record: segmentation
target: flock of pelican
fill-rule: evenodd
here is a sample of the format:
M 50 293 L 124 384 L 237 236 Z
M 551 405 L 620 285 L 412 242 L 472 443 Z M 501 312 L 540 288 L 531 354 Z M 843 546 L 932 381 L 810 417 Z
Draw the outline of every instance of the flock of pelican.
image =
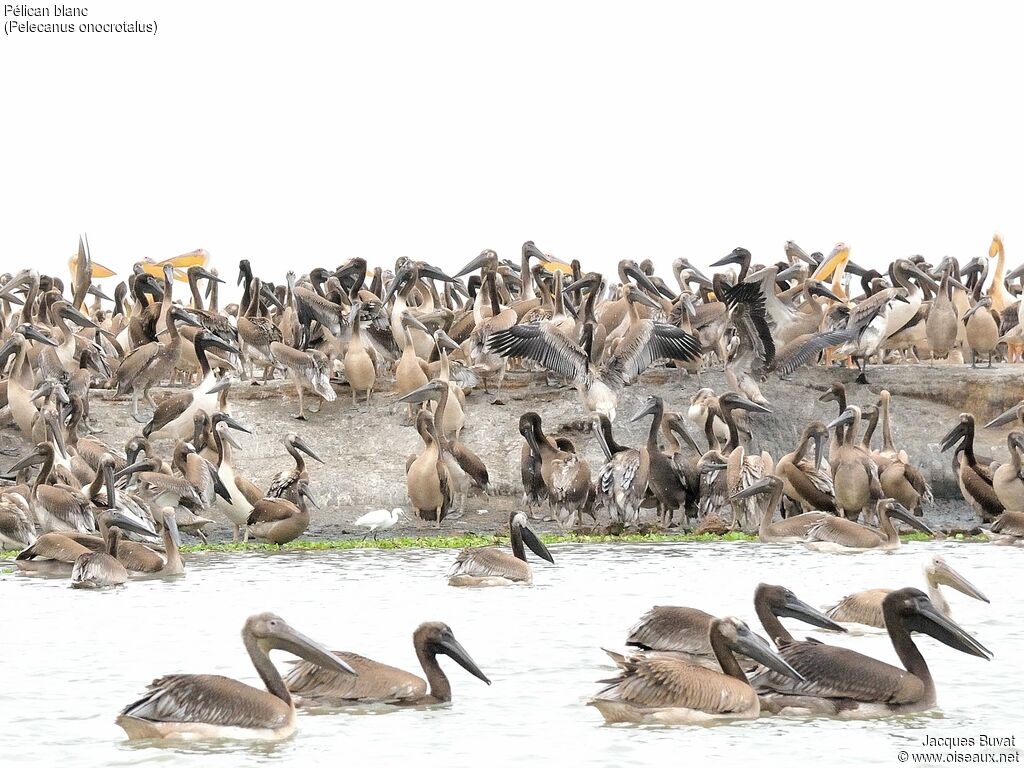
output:
M 70 282 L 29 269 L 0 277 L 0 407 L 29 446 L 9 469 L 0 492 L 0 548 L 17 550 L 18 569 L 68 577 L 76 588 L 119 586 L 134 578 L 182 575 L 181 533 L 197 535 L 216 518 L 230 523 L 234 540 L 252 537 L 281 546 L 305 533 L 317 506 L 306 461 L 324 462 L 296 431 L 283 437 L 290 461 L 263 487 L 236 465 L 237 433 L 252 430 L 232 415 L 231 386 L 285 378 L 296 390 L 297 420 L 328 419 L 340 408 L 374 408 L 373 392 L 388 388 L 423 443 L 404 463 L 409 506 L 416 518 L 437 526 L 472 493 L 493 491 L 489 469 L 465 440 L 474 390 L 502 392 L 509 371 L 534 372 L 546 385 L 576 388 L 585 426 L 601 449 L 605 462 L 591 467 L 576 441 L 550 433 L 535 409 L 518 416 L 523 509 L 509 514 L 510 549 L 479 547 L 463 549 L 447 573 L 451 586 L 527 585 L 533 578 L 526 551 L 552 564 L 555 559 L 529 524 L 544 509 L 566 530 L 603 515 L 615 527 L 639 526 L 645 510 L 654 510 L 656 526 L 749 531 L 763 542 L 827 551 L 889 550 L 901 546 L 897 522 L 933 534 L 923 515 L 933 498 L 927 476 L 893 436 L 893 401 L 886 389 L 855 405 L 868 390 L 836 383 L 821 395 L 821 418 L 806 425 L 791 452 L 777 458 L 752 446 L 759 421 L 774 412 L 759 385 L 770 376 L 789 377 L 805 365 L 859 368 L 857 382 L 867 383 L 868 365 L 1019 362 L 1024 343 L 1023 267 L 1007 272 L 1002 240 L 996 235 L 986 256 L 962 264 L 950 256 L 934 264 L 919 256 L 892 261 L 886 273 L 856 266 L 842 243 L 825 256 L 787 242 L 784 261 L 760 265 L 741 247 L 715 263 L 712 277 L 682 258 L 672 263 L 674 285 L 656 275 L 653 262 L 622 260 L 614 277 L 560 262 L 527 241 L 517 262 L 486 250 L 453 275 L 425 262 L 401 259 L 389 271 L 354 257 L 332 271 L 321 266 L 277 282 L 256 275 L 246 259 L 238 266 L 239 303 L 220 306 L 220 276 L 201 250 L 161 262 L 142 261 L 109 297 L 96 282 L 114 273 L 93 261 L 84 236 L 70 264 Z M 925 710 L 935 705 L 935 683 L 910 633 L 925 633 L 967 654 L 990 659 L 991 653 L 950 618 L 940 583 L 983 601 L 986 597 L 940 558 L 927 564 L 928 594 L 916 589 L 874 590 L 847 596 L 825 615 L 780 586 L 760 585 L 753 600 L 767 640 L 741 621 L 682 607 L 655 607 L 628 633 L 628 653 L 610 652 L 619 671 L 590 702 L 611 722 L 691 722 L 797 712 L 849 717 Z M 214 675 L 172 675 L 155 680 L 144 697 L 124 709 L 117 721 L 132 738 L 285 737 L 294 730 L 296 706 L 343 706 L 354 701 L 406 705 L 449 701 L 452 689 L 435 657 L 445 654 L 482 681 L 491 683 L 444 623 L 422 624 L 412 638 L 426 680 L 350 652 L 330 652 L 271 613 L 249 618 L 241 637 L 266 690 Z M 964 412 L 940 442 L 950 449 L 961 492 L 996 544 L 1024 544 L 1024 401 L 984 425 L 1015 427 L 1006 438 L 1008 462 L 977 456 L 974 414 Z M 672 405 L 654 393 L 628 419 L 649 424 L 646 442 L 631 447 L 615 439 L 621 392 L 654 366 L 696 379 L 693 395 Z M 788 616 L 837 633 L 846 621 L 886 628 L 903 669 L 824 642 L 795 640 L 778 619 Z M 140 428 L 123 446 L 105 443 L 89 398 L 101 388 L 125 400 Z M 356 523 L 375 536 L 405 515 L 398 509 L 367 514 Z M 268 658 L 278 648 L 304 659 L 283 678 Z M 700 385 L 701 372 L 722 366 L 729 390 L 718 392 Z M 334 404 L 346 386 L 352 399 Z

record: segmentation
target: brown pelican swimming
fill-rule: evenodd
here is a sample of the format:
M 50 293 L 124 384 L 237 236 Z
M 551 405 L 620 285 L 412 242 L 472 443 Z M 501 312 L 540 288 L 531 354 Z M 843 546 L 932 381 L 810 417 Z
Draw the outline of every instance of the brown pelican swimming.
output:
M 875 510 L 879 528 L 875 529 L 838 516 L 827 515 L 808 529 L 806 539 L 802 542 L 810 549 L 827 552 L 860 551 L 870 549 L 891 550 L 900 547 L 900 536 L 890 518 L 896 518 L 925 533 L 932 534 L 933 530 L 898 502 L 893 499 L 880 499 L 876 504 Z
M 248 618 L 242 630 L 242 639 L 251 660 L 266 688 L 262 690 L 219 675 L 173 674 L 159 678 L 149 685 L 145 695 L 122 710 L 116 721 L 125 731 L 130 739 L 167 739 L 200 740 L 221 738 L 271 740 L 287 738 L 296 730 L 295 708 L 290 694 L 280 674 L 269 659 L 269 651 L 277 649 L 289 652 L 329 670 L 342 673 L 357 674 L 346 662 L 291 627 L 280 617 L 272 613 L 261 613 Z
M 930 601 L 946 618 L 951 616 L 949 605 L 940 589 L 940 585 L 948 586 L 975 599 L 988 603 L 988 598 L 958 572 L 949 565 L 943 557 L 936 554 L 927 560 L 924 569 Z M 862 624 L 881 628 L 885 627 L 882 605 L 884 598 L 894 590 L 888 589 L 871 589 L 848 595 L 828 611 L 828 616 L 836 621 Z
M 655 361 L 665 359 L 690 361 L 700 356 L 700 344 L 694 336 L 670 324 L 640 318 L 636 304 L 658 307 L 643 291 L 631 285 L 625 290 L 629 309 L 628 324 L 613 353 L 598 366 L 592 361 L 585 344 L 581 346 L 547 322 L 521 324 L 492 334 L 488 342 L 490 349 L 505 357 L 525 357 L 574 382 L 588 413 L 605 415 L 614 422 L 619 390 L 632 382 Z
M 715 617 L 699 609 L 676 606 L 653 606 L 630 630 L 625 644 L 653 655 L 670 654 L 694 664 L 717 669 L 716 655 L 707 635 Z M 814 626 L 841 631 L 846 631 L 826 616 L 798 598 L 785 587 L 761 584 L 755 589 L 754 598 L 755 611 L 773 639 L 776 633 L 773 629 L 780 616 L 794 618 Z M 622 657 L 610 652 L 612 659 L 619 663 Z M 769 616 L 773 617 L 774 625 L 765 619 Z
M 846 719 L 884 716 L 929 710 L 936 705 L 936 690 L 929 668 L 911 636 L 912 631 L 924 633 L 961 652 L 991 660 L 992 654 L 961 627 L 944 615 L 923 592 L 914 588 L 904 588 L 892 592 L 883 599 L 882 608 L 886 629 L 904 669 L 887 664 L 849 649 L 812 641 L 781 640 L 778 644 L 779 655 L 802 676 L 797 682 L 769 671 L 754 677 L 752 683 L 761 695 L 761 707 L 774 713 L 789 714 L 824 714 Z
M 448 576 L 450 586 L 503 586 L 513 584 L 532 584 L 532 570 L 526 559 L 524 544 L 536 555 L 550 563 L 554 563 L 553 557 L 533 531 L 529 528 L 525 514 L 521 512 L 511 512 L 509 521 L 511 553 L 496 547 L 469 547 L 462 550 L 449 570 Z
M 801 676 L 774 652 L 765 640 L 752 632 L 743 621 L 729 617 L 711 620 L 707 641 L 721 667 L 718 671 L 674 657 L 640 655 L 623 659 L 618 677 L 603 681 L 609 684 L 587 703 L 600 711 L 606 722 L 662 724 L 705 724 L 716 720 L 755 719 L 760 713 L 760 702 L 733 652 L 739 652 L 784 676 L 788 675 L 799 681 Z
M 285 684 L 300 706 L 327 706 L 342 707 L 357 704 L 377 703 L 401 706 L 417 706 L 451 702 L 451 685 L 436 659 L 437 655 L 447 655 L 474 676 L 490 685 L 490 681 L 456 639 L 450 627 L 440 621 L 420 624 L 413 634 L 413 646 L 427 680 L 403 670 L 372 660 L 355 653 L 340 651 L 333 652 L 357 673 L 356 677 L 328 669 L 312 661 L 298 661 L 285 677 Z

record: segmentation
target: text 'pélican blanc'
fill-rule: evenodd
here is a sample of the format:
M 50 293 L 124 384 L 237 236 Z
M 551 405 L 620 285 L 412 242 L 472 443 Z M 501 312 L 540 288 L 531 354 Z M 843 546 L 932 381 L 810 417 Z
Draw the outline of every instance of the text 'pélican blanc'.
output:
M 67 6 L 63 5 L 41 6 L 33 6 L 25 4 L 4 4 L 4 35 L 59 34 L 132 33 L 157 34 L 158 24 L 157 20 L 145 21 L 136 19 L 106 20 L 91 18 L 88 6 Z

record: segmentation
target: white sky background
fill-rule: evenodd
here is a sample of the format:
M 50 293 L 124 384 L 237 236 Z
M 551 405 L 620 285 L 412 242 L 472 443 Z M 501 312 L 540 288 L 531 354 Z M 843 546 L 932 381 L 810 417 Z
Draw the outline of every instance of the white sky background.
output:
M 904 255 L 971 257 L 986 253 L 993 231 L 1003 232 L 1011 264 L 1018 263 L 1022 226 L 1021 28 L 1013 4 L 877 3 L 428 3 L 89 2 L 91 21 L 158 20 L 159 35 L 6 36 L 0 43 L 3 82 L 0 253 L 7 271 L 29 264 L 63 275 L 80 231 L 89 232 L 94 259 L 124 272 L 140 257 L 164 258 L 202 246 L 231 283 L 242 256 L 269 279 L 362 255 L 374 264 L 409 255 L 455 270 L 487 246 L 513 259 L 526 238 L 564 260 L 579 258 L 587 269 L 612 269 L 619 257 L 653 258 L 665 276 L 676 255 L 706 264 L 742 244 L 763 262 L 780 259 L 785 239 L 826 253 L 839 239 L 851 244 L 853 261 L 877 266 Z

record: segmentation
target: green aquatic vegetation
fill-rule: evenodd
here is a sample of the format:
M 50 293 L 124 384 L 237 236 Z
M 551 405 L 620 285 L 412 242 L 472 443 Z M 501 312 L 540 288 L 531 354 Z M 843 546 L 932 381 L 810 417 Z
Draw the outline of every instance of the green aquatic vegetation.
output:
M 508 543 L 508 536 L 470 534 L 411 537 L 353 538 L 321 540 L 297 540 L 281 546 L 256 542 L 229 542 L 188 545 L 181 547 L 184 553 L 259 551 L 308 551 L 366 549 L 456 549 L 475 546 L 504 545 Z M 597 534 L 540 534 L 543 544 L 689 543 L 708 542 L 750 542 L 758 540 L 756 535 L 739 532 L 731 532 L 724 534 L 653 533 Z M 921 532 L 901 535 L 901 541 L 929 541 L 933 537 Z M 966 536 L 959 534 L 948 538 L 953 541 L 976 542 L 987 540 L 981 536 Z M 17 551 L 0 552 L 0 560 L 11 560 L 17 555 Z

